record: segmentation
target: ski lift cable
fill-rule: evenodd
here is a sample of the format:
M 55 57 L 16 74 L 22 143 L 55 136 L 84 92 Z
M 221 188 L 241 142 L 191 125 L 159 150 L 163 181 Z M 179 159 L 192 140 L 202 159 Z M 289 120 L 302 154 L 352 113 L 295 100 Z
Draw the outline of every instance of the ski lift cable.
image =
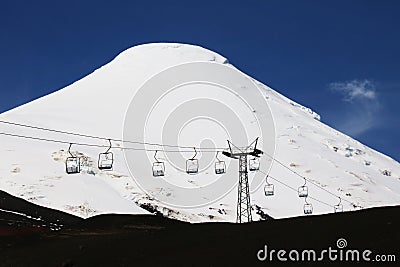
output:
M 155 161 L 156 163 L 160 163 L 160 162 L 157 158 L 158 149 L 157 151 L 156 149 L 154 156 Z
M 156 143 L 133 141 L 124 141 L 124 140 L 108 138 L 90 135 L 70 132 L 29 125 L 1 120 L 0 119 L 0 123 L 39 130 L 71 135 L 88 138 L 118 142 L 124 142 L 134 144 L 148 145 L 164 147 L 176 148 L 193 149 L 193 147 L 186 146 L 170 145 L 160 144 Z M 298 176 L 316 186 L 326 192 L 336 197 L 340 198 L 341 197 L 320 186 L 292 169 L 274 157 L 273 157 L 267 153 L 264 154 L 269 157 L 283 167 L 287 169 Z M 6 133 L 2 132 L 0 135 L 3 135 L 17 137 L 36 140 L 43 141 L 66 144 L 70 144 L 71 142 L 43 138 L 28 136 Z M 157 149 L 149 149 L 122 147 L 111 147 L 102 145 L 82 143 L 74 143 L 75 145 L 84 146 L 95 147 L 99 147 L 103 148 L 105 147 L 121 149 L 126 150 L 142 150 L 146 151 L 153 152 L 157 151 Z M 198 148 L 197 151 L 208 152 L 221 152 L 228 149 L 224 148 Z M 192 151 L 164 150 L 161 151 L 168 152 L 188 152 Z M 354 203 L 345 199 L 342 200 L 354 205 Z M 236 148 L 240 150 L 237 146 Z
M 197 155 L 197 151 L 195 147 L 193 147 L 195 153 L 193 157 L 192 156 L 191 160 L 194 160 Z
M 263 153 L 266 155 L 283 167 L 290 171 L 301 178 L 304 179 L 305 182 L 309 182 L 315 186 L 316 186 L 326 192 L 338 198 L 340 198 L 341 197 L 337 195 L 322 187 L 309 179 L 308 179 L 304 176 L 295 171 L 283 163 L 275 158 L 271 156 L 267 153 Z M 348 203 L 354 205 L 354 203 L 345 199 L 342 199 Z
M 70 150 L 72 146 L 72 144 L 71 142 L 68 149 L 68 153 L 69 153 L 72 158 L 73 156 Z
M 62 144 L 73 144 L 79 146 L 95 147 L 102 148 L 116 149 L 129 150 L 143 151 L 154 152 L 158 150 L 154 149 L 138 148 L 111 146 L 107 145 L 92 144 L 86 143 L 73 142 L 53 139 L 44 138 L 25 135 L 13 134 L 12 133 L 0 132 L 0 136 L 1 135 L 20 138 L 33 140 L 40 141 L 57 143 Z M 190 147 L 193 148 L 190 150 L 168 150 L 162 149 L 163 152 L 181 153 L 184 152 L 192 152 L 194 147 Z M 206 153 L 210 152 L 214 153 L 217 151 L 205 150 L 207 151 L 203 151 L 201 152 Z
M 10 133 L 0 132 L 0 135 L 8 136 L 13 137 L 28 139 L 40 141 L 51 142 L 55 143 L 68 144 L 70 145 L 73 144 L 80 146 L 101 147 L 99 148 L 109 147 L 107 146 L 94 144 L 78 143 L 72 143 L 68 141 L 57 140 L 53 139 L 43 138 L 30 136 L 24 135 L 14 134 Z
M 2 120 L 0 120 L 0 123 L 16 126 L 20 127 L 29 128 L 37 130 L 46 131 L 63 134 L 95 139 L 102 140 L 108 140 L 116 142 L 123 142 L 133 144 L 147 145 L 164 147 L 177 148 L 182 148 L 189 149 L 194 147 L 188 146 L 181 146 L 177 145 L 163 144 L 147 142 L 134 141 L 118 139 L 113 138 L 109 138 L 92 135 L 78 133 L 66 131 L 57 130 L 48 128 L 18 123 L 11 122 Z M 205 148 L 200 148 L 200 150 L 226 150 L 226 148 L 219 148 L 203 147 Z

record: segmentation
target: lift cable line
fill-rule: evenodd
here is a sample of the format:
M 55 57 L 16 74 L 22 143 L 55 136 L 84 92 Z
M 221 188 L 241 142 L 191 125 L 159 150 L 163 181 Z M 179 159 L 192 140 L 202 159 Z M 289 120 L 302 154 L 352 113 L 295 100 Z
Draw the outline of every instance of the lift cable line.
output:
M 51 132 L 81 137 L 107 141 L 120 142 L 135 144 L 147 145 L 172 148 L 177 148 L 177 150 L 167 149 L 148 149 L 144 148 L 122 147 L 117 146 L 111 147 L 104 145 L 85 143 L 73 143 L 74 145 L 81 146 L 104 148 L 128 150 L 144 151 L 153 152 L 160 151 L 172 153 L 192 152 L 194 147 L 198 151 L 204 153 L 210 152 L 215 153 L 222 152 L 222 154 L 231 148 L 198 148 L 191 146 L 168 145 L 156 143 L 133 141 L 128 141 L 84 134 L 41 127 L 18 123 L 0 120 L 0 123 L 16 126 Z M 292 169 L 280 161 L 267 153 L 263 153 L 268 157 L 280 165 L 306 181 L 337 198 L 346 202 L 352 205 L 355 205 L 353 202 L 346 200 L 324 188 Z M 15 134 L 3 132 L 0 132 L 0 135 L 15 137 L 34 140 L 65 144 L 69 144 L 72 142 L 46 138 L 36 137 L 25 135 Z M 257 157 L 254 157 L 250 163 L 251 170 L 257 170 L 259 167 L 259 162 Z M 241 149 L 230 143 L 236 149 Z M 186 150 L 178 150 L 180 148 Z M 357 206 L 361 207 L 360 205 L 356 205 Z
M 71 144 L 71 143 L 77 146 L 85 146 L 90 147 L 105 148 L 116 149 L 127 150 L 146 151 L 151 152 L 160 151 L 162 151 L 161 150 L 153 149 L 140 148 L 124 147 L 114 146 L 110 147 L 109 145 L 103 145 L 86 143 L 74 142 L 52 139 L 23 135 L 15 134 L 10 133 L 0 132 L 0 136 L 1 135 L 20 138 L 41 141 L 49 142 L 63 144 Z M 192 150 L 162 150 L 164 153 L 165 152 L 177 153 L 188 152 L 192 152 Z M 202 151 L 202 153 L 209 152 L 216 153 L 218 150 L 213 151 L 209 150 L 205 151 Z M 110 139 L 105 139 L 108 140 Z
M 63 134 L 76 136 L 80 137 L 89 138 L 108 141 L 109 140 L 116 142 L 122 142 L 134 144 L 147 145 L 164 147 L 175 148 L 193 149 L 193 146 L 183 146 L 166 144 L 154 143 L 146 142 L 134 141 L 111 138 L 108 138 L 92 135 L 78 133 L 58 130 L 47 128 L 23 124 L 0 120 L 0 123 L 16 126 L 20 127 L 29 128 L 37 130 L 45 131 Z M 198 150 L 223 150 L 227 148 L 217 148 L 205 147 L 203 148 L 195 148 Z

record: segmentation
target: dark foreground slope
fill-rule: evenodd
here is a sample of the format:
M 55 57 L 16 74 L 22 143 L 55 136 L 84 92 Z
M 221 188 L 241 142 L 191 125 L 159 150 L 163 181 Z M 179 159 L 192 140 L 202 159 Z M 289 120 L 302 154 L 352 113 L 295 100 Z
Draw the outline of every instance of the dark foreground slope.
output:
M 304 262 L 292 261 L 281 263 L 274 254 L 273 261 L 258 261 L 256 254 L 266 244 L 269 250 L 275 249 L 296 250 L 312 249 L 318 251 L 330 248 L 337 249 L 336 241 L 340 238 L 348 240 L 346 249 L 371 250 L 373 253 L 370 258 L 377 254 L 395 255 L 397 262 L 392 263 L 372 262 L 332 261 L 325 257 L 324 265 L 335 266 L 390 266 L 400 266 L 400 207 L 378 208 L 346 213 L 278 220 L 272 220 L 241 225 L 222 223 L 198 224 L 194 225 L 154 216 L 103 215 L 83 220 L 61 212 L 39 207 L 24 201 L 2 194 L 4 198 L 14 201 L 13 208 L 26 213 L 35 213 L 42 218 L 44 223 L 40 231 L 32 231 L 37 220 L 29 221 L 24 215 L 20 218 L 16 215 L 12 218 L 4 219 L 0 225 L 4 232 L 13 228 L 12 233 L 0 235 L 0 266 L 154 266 L 250 266 L 255 265 L 266 266 L 285 265 L 314 266 L 316 262 Z M 57 231 L 50 227 L 50 222 L 63 226 Z M 24 223 L 10 225 L 7 221 L 20 220 Z M 4 203 L 0 202 L 0 208 L 4 210 Z
M 14 235 L 20 233 L 43 232 L 51 231 L 62 228 L 63 225 L 71 225 L 84 221 L 80 218 L 60 211 L 54 210 L 36 205 L 22 199 L 13 196 L 3 191 L 0 191 L 0 237 L 7 235 Z M 0 249 L 2 244 L 0 242 Z

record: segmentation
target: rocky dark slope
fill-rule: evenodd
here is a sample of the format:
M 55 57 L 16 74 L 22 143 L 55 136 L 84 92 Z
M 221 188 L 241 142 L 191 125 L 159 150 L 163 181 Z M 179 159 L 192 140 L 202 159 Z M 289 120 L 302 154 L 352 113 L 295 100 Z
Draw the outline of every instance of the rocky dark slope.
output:
M 375 208 L 361 211 L 327 215 L 263 221 L 240 225 L 224 223 L 189 224 L 157 216 L 101 215 L 84 220 L 61 212 L 37 206 L 1 192 L 0 208 L 19 212 L 42 219 L 40 221 L 16 214 L 1 212 L 0 233 L 0 266 L 162 266 L 250 266 L 255 265 L 266 266 L 283 265 L 315 266 L 318 262 L 279 262 L 275 256 L 273 261 L 258 261 L 256 254 L 267 244 L 269 249 L 301 250 L 310 249 L 320 251 L 329 247 L 337 249 L 336 241 L 343 237 L 347 242 L 346 249 L 371 250 L 374 254 L 396 255 L 397 261 L 393 263 L 370 262 L 371 266 L 397 266 L 400 259 L 399 247 L 400 237 L 399 225 L 400 221 L 400 207 Z M 354 266 L 355 262 L 349 261 L 331 261 L 326 257 L 322 264 L 330 266 Z M 361 266 L 370 265 L 366 262 L 360 262 Z M 60 226 L 56 230 L 54 225 Z

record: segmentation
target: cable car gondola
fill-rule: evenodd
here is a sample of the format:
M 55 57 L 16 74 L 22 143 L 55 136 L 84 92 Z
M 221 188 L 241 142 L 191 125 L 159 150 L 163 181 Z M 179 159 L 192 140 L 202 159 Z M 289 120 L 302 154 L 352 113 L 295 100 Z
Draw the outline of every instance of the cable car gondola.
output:
M 301 197 L 307 197 L 308 195 L 308 187 L 306 185 L 306 179 L 304 179 L 304 184 L 298 188 L 298 196 Z
M 312 204 L 307 202 L 307 196 L 305 199 L 305 203 L 303 208 L 304 212 L 304 214 L 308 215 L 313 213 L 313 208 Z
M 252 171 L 258 171 L 260 167 L 260 163 L 258 158 L 255 157 L 249 160 L 249 170 Z
M 199 169 L 199 166 L 198 159 L 195 159 L 195 158 L 197 154 L 196 148 L 194 148 L 195 154 L 192 158 L 187 160 L 186 163 L 186 172 L 189 174 L 197 174 Z
M 153 164 L 152 168 L 153 176 L 156 177 L 160 177 L 165 175 L 165 169 L 164 162 L 159 161 L 156 157 L 158 151 L 156 151 L 154 156 L 155 162 Z
M 274 194 L 274 185 L 269 183 L 268 180 L 268 176 L 267 174 L 266 181 L 266 186 L 265 184 L 264 190 L 265 196 L 273 196 Z
M 112 170 L 113 166 L 114 159 L 113 154 L 112 152 L 109 152 L 112 147 L 111 141 L 109 138 L 109 147 L 106 152 L 102 153 L 99 154 L 98 164 L 98 168 L 101 170 Z
M 72 155 L 71 151 L 70 151 L 72 144 L 73 143 L 71 143 L 68 149 L 68 154 L 70 155 L 66 160 L 66 173 L 69 174 L 75 174 L 80 173 L 80 158 Z
M 220 160 L 218 157 L 218 155 L 219 151 L 218 150 L 216 156 L 215 169 L 215 173 L 218 174 L 222 174 L 226 172 L 226 167 L 225 162 Z

